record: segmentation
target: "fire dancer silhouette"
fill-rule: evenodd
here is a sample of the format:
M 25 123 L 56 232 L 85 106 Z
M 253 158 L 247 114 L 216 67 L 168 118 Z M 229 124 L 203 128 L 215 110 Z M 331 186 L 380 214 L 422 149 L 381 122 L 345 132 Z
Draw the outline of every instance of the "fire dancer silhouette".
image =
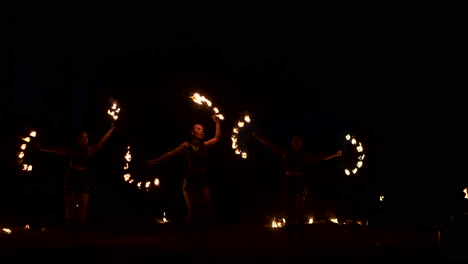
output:
M 191 130 L 190 139 L 184 142 L 174 149 L 154 159 L 148 160 L 148 165 L 153 166 L 165 161 L 176 156 L 184 154 L 186 158 L 187 166 L 185 173 L 182 187 L 183 193 L 188 211 L 188 214 L 186 219 L 188 227 L 188 236 L 193 237 L 197 231 L 200 232 L 202 239 L 207 239 L 209 226 L 212 214 L 211 193 L 208 185 L 207 168 L 207 148 L 219 142 L 221 137 L 220 118 L 213 114 L 213 119 L 216 124 L 215 136 L 207 141 L 203 141 L 204 133 L 204 127 L 198 123 L 194 124 Z
M 287 149 L 272 143 L 262 136 L 255 132 L 254 131 L 253 137 L 272 149 L 277 154 L 281 156 L 283 161 L 284 174 L 283 181 L 283 194 L 286 216 L 286 223 L 285 227 L 288 235 L 288 239 L 292 239 L 295 228 L 296 225 L 300 238 L 304 238 L 305 211 L 304 213 L 305 195 L 306 187 L 304 178 L 305 174 L 305 165 L 308 163 L 314 163 L 343 155 L 341 149 L 330 155 L 324 155 L 302 152 L 303 136 L 292 136 L 291 143 L 291 148 Z
M 38 143 L 37 150 L 44 152 L 50 152 L 62 156 L 69 157 L 69 165 L 68 170 L 65 176 L 64 186 L 65 202 L 65 225 L 69 228 L 76 228 L 84 226 L 87 221 L 87 215 L 92 178 L 94 175 L 94 171 L 92 168 L 91 158 L 97 151 L 101 149 L 104 143 L 111 135 L 115 128 L 115 123 L 112 123 L 110 128 L 95 144 L 88 144 L 88 131 L 80 131 L 76 133 L 74 142 L 71 147 L 61 147 L 43 146 Z

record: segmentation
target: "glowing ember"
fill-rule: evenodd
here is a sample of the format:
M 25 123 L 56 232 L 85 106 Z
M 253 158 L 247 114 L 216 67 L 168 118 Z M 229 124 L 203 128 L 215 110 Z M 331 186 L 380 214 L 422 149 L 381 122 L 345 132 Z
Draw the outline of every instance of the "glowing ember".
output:
M 155 186 L 159 186 L 160 182 L 158 178 L 155 178 L 154 180 L 154 184 Z
M 30 228 L 29 224 L 28 224 L 23 228 L 29 230 Z
M 338 224 L 339 223 L 337 218 L 330 218 L 329 220 L 334 223 Z
M 313 216 L 312 218 L 311 216 L 308 220 L 308 224 L 313 224 L 314 220 Z
M 21 160 L 24 156 L 24 153 L 25 152 L 21 151 L 18 156 Z
M 30 137 L 24 137 L 26 138 L 23 138 L 21 139 L 27 142 L 31 142 L 29 141 L 31 140 Z
M 3 228 L 2 231 L 8 234 L 11 234 L 12 233 L 11 229 L 7 228 Z
M 463 198 L 468 199 L 468 188 L 466 188 L 462 191 L 465 193 L 465 197 Z

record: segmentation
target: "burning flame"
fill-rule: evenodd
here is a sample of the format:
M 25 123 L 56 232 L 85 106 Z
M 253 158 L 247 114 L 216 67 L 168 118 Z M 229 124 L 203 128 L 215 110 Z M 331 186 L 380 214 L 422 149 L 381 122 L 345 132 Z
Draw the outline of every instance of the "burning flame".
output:
M 190 98 L 196 103 L 202 105 L 204 102 L 210 109 L 212 105 L 212 102 L 206 98 L 207 97 L 201 95 L 198 93 L 194 93 Z M 217 107 L 213 107 L 212 109 L 214 113 L 219 119 L 224 120 L 224 116 L 222 115 Z
M 31 131 L 30 136 L 32 137 L 36 137 L 37 134 L 36 131 Z
M 30 137 L 24 137 L 26 138 L 23 138 L 21 139 L 27 142 L 31 142 L 29 141 L 31 140 Z
M 382 194 L 380 197 L 379 195 L 379 199 L 382 203 L 384 199 L 384 196 Z
M 308 224 L 313 224 L 314 220 L 314 218 L 313 217 L 309 217 L 308 222 Z
M 20 148 L 23 150 L 27 149 L 26 148 L 26 144 L 22 144 Z
M 154 184 L 155 186 L 159 186 L 160 182 L 158 178 L 155 178 L 154 180 Z
M 465 197 L 463 198 L 468 199 L 468 188 L 466 188 L 462 191 L 465 193 Z
M 7 228 L 3 228 L 2 231 L 8 234 L 11 234 L 12 233 L 11 229 Z
M 120 109 L 117 104 L 117 102 L 113 102 L 113 103 L 110 109 L 107 110 L 107 114 L 108 114 L 115 120 L 117 120 L 119 116 L 118 115 L 120 111 Z
M 284 226 L 286 222 L 285 218 L 277 219 L 275 216 L 272 221 L 271 227 L 274 228 L 280 228 Z
M 129 181 L 131 177 L 132 176 L 128 173 L 124 175 L 124 177 L 125 181 Z

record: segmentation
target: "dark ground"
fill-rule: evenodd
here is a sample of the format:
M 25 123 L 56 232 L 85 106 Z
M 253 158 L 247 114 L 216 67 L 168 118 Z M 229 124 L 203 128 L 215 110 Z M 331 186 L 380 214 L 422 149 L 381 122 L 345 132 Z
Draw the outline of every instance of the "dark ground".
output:
M 466 217 L 450 227 L 443 229 L 438 240 L 438 229 L 374 228 L 356 225 L 341 225 L 330 223 L 319 223 L 306 226 L 306 235 L 304 240 L 294 239 L 288 242 L 282 229 L 268 227 L 262 223 L 218 224 L 213 226 L 208 240 L 190 239 L 185 236 L 183 225 L 171 222 L 162 224 L 155 221 L 129 221 L 97 222 L 80 231 L 69 231 L 58 228 L 35 229 L 11 228 L 12 234 L 0 233 L 0 246 L 3 256 L 20 261 L 50 261 L 63 263 L 95 261 L 118 262 L 138 261 L 167 262 L 200 261 L 207 263 L 289 263 L 299 261 L 330 263 L 358 262 L 363 263 L 394 263 L 398 261 L 417 261 L 417 263 L 442 263 L 468 260 L 468 256 L 464 249 L 468 246 L 466 242 L 462 242 L 461 236 L 466 236 Z

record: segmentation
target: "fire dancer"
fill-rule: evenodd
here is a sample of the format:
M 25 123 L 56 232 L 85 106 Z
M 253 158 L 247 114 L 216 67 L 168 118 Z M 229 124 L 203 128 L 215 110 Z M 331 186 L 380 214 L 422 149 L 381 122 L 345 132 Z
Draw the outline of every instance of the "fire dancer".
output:
M 88 208 L 89 196 L 91 189 L 91 182 L 94 173 L 91 164 L 91 158 L 103 145 L 106 140 L 110 137 L 115 128 L 115 123 L 112 123 L 110 129 L 101 137 L 99 141 L 93 144 L 89 144 L 88 139 L 88 133 L 85 131 L 78 132 L 75 136 L 75 140 L 71 147 L 62 148 L 58 147 L 49 147 L 38 145 L 38 150 L 41 151 L 54 153 L 61 156 L 69 157 L 69 166 L 66 174 L 64 183 L 65 205 L 65 225 L 70 228 L 77 227 L 82 227 L 85 223 L 86 225 Z
M 304 235 L 305 214 L 304 210 L 305 196 L 306 189 L 304 175 L 305 177 L 305 165 L 308 163 L 315 163 L 320 161 L 342 156 L 342 149 L 330 155 L 322 155 L 302 152 L 303 139 L 302 136 L 293 136 L 291 140 L 291 149 L 284 148 L 272 143 L 265 138 L 254 132 L 253 137 L 272 149 L 276 153 L 282 157 L 284 170 L 283 185 L 284 202 L 286 214 L 286 223 L 285 225 L 289 239 L 291 239 L 295 230 L 293 226 L 297 225 L 297 231 L 302 239 Z
M 212 115 L 213 119 L 216 124 L 215 136 L 207 141 L 203 141 L 204 129 L 202 125 L 197 123 L 193 125 L 190 135 L 190 139 L 184 142 L 174 149 L 166 153 L 155 159 L 148 160 L 148 164 L 153 166 L 165 161 L 178 155 L 185 154 L 187 165 L 187 169 L 185 173 L 182 187 L 183 193 L 188 211 L 187 219 L 188 229 L 188 235 L 191 237 L 196 234 L 193 232 L 200 232 L 202 239 L 208 239 L 208 229 L 212 213 L 211 196 L 208 184 L 207 171 L 207 148 L 219 142 L 221 136 L 220 119 L 218 115 Z

